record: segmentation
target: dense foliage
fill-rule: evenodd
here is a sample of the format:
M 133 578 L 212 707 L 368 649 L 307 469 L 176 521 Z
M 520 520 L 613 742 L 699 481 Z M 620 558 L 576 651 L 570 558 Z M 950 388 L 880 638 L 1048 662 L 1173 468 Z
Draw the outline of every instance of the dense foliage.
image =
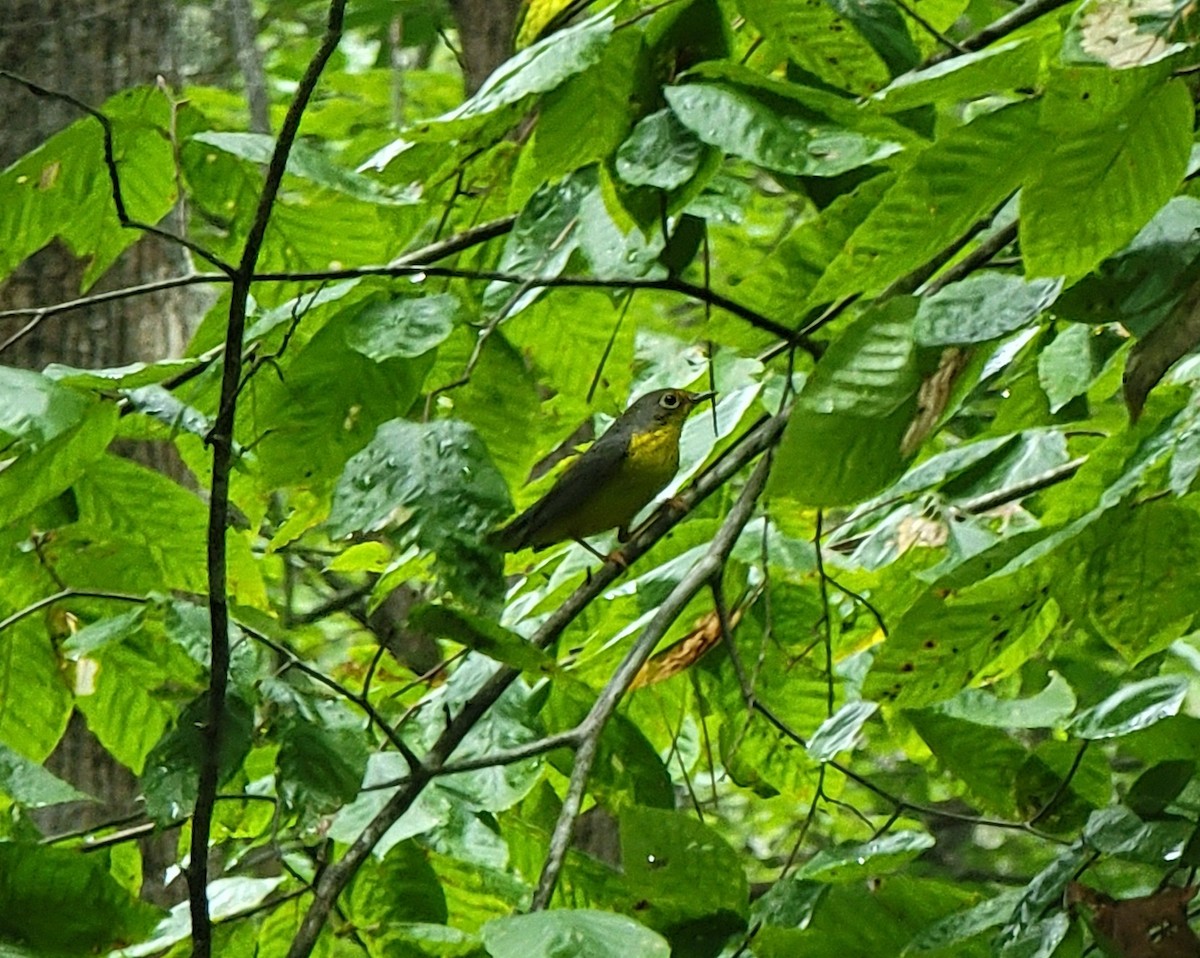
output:
M 251 133 L 239 93 L 211 88 L 125 90 L 0 174 L 0 276 L 55 239 L 88 262 L 89 288 L 131 243 L 164 242 L 137 223 L 186 236 L 195 270 L 178 281 L 211 291 L 187 353 L 114 369 L 0 367 L 0 804 L 0 953 L 19 956 L 192 953 L 189 912 L 221 956 L 609 956 L 1082 955 L 1094 942 L 1124 957 L 1197 953 L 1185 912 L 1200 853 L 1200 632 L 1193 632 L 1200 589 L 1200 364 L 1200 233 L 1189 8 L 1155 0 L 867 0 L 628 0 L 562 24 L 552 3 L 530 4 L 518 53 L 469 101 L 433 29 L 425 67 L 396 75 L 374 56 L 387 5 L 332 6 L 334 51 L 309 98 L 305 68 L 322 43 L 322 5 L 287 5 L 264 28 L 277 138 Z M 547 488 L 565 449 L 643 392 L 666 385 L 718 390 L 718 402 L 686 425 L 675 501 L 606 564 L 577 545 L 501 556 L 487 533 Z M 176 835 L 193 896 L 166 916 L 138 900 L 140 855 L 114 831 L 43 837 L 30 813 L 80 796 L 43 767 L 74 711 L 143 786 L 145 819 Z M 180 482 L 116 454 L 132 440 L 171 443 L 191 473 Z M 78 301 L 20 314 L 36 324 L 85 321 L 90 290 Z M 414 636 L 437 645 L 433 669 L 410 652 Z M 213 874 L 190 864 L 208 846 Z

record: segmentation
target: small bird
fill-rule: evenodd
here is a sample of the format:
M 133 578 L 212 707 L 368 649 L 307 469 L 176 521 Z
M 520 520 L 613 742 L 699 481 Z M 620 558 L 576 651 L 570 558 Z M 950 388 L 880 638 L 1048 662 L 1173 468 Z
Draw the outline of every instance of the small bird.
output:
M 574 540 L 595 553 L 584 538 L 617 527 L 619 542 L 628 540 L 630 522 L 674 477 L 679 467 L 679 442 L 683 424 L 690 412 L 700 403 L 712 398 L 714 393 L 693 393 L 679 389 L 662 389 L 642 395 L 564 473 L 543 497 L 495 534 L 497 543 L 504 551 L 514 552 L 526 548 L 538 550 L 562 541 Z

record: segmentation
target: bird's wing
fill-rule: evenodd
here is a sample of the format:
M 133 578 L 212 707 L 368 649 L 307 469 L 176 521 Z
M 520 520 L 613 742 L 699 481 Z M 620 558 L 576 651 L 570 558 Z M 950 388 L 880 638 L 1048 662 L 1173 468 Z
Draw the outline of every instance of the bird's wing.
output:
M 626 455 L 628 444 L 623 438 L 613 435 L 611 428 L 567 468 L 547 493 L 497 533 L 497 541 L 505 551 L 516 551 L 531 545 L 538 547 L 533 540 L 538 531 L 553 526 L 566 519 L 617 473 Z

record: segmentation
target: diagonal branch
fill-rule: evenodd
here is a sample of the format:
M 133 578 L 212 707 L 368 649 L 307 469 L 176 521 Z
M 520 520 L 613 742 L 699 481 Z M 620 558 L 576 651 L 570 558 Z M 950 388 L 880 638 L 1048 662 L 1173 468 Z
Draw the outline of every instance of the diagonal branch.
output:
M 772 461 L 769 455 L 761 459 L 704 555 L 679 582 L 660 606 L 601 692 L 591 710 L 578 729 L 581 741 L 575 756 L 569 785 L 550 843 L 550 847 L 531 906 L 536 911 L 548 906 L 566 857 L 602 732 L 621 698 L 658 643 L 693 596 L 709 582 L 721 575 L 726 561 L 742 530 L 752 517 L 756 503 L 766 484 Z

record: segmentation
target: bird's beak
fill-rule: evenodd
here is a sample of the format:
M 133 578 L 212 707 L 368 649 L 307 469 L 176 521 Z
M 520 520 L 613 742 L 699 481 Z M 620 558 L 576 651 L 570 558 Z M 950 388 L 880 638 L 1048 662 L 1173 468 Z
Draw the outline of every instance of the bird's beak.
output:
M 715 391 L 707 391 L 709 392 L 697 393 L 689 393 L 688 396 L 690 402 L 693 406 L 712 399 L 717 395 Z

